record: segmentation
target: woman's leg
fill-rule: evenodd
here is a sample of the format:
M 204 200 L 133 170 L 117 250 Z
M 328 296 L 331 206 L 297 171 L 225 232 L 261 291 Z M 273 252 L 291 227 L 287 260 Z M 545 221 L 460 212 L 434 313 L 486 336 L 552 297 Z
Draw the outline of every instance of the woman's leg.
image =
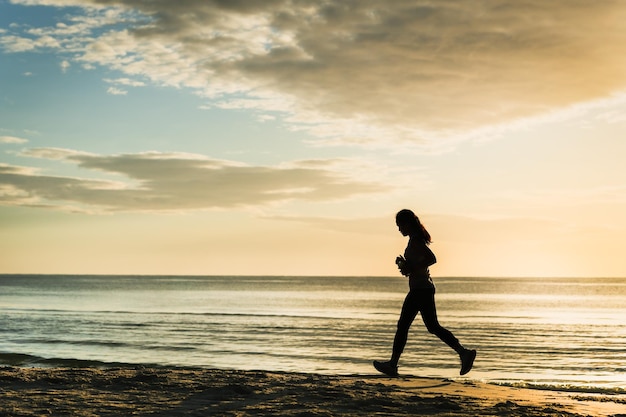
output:
M 469 350 L 464 348 L 453 334 L 439 324 L 437 317 L 433 291 L 432 293 L 424 295 L 421 301 L 421 312 L 423 320 L 429 332 L 436 335 L 444 342 L 458 353 L 461 360 L 461 369 L 460 374 L 463 375 L 467 374 L 472 368 L 476 355 L 476 350 Z
M 391 362 L 393 366 L 397 366 L 400 357 L 407 342 L 409 329 L 417 314 L 420 308 L 420 304 L 418 298 L 415 293 L 409 292 L 406 297 L 402 308 L 400 317 L 397 324 L 397 328 L 393 345 Z
M 420 294 L 421 299 L 419 303 L 422 317 L 428 331 L 437 336 L 445 343 L 458 353 L 462 353 L 464 349 L 456 337 L 449 331 L 440 325 L 438 321 L 434 297 L 434 291 L 430 292 L 425 292 Z

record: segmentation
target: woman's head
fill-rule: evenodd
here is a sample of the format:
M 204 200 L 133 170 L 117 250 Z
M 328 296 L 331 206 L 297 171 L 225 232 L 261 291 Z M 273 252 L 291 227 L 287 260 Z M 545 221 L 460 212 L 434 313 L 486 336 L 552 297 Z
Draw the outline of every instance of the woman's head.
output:
M 431 236 L 425 228 L 421 223 L 419 219 L 410 209 L 404 209 L 399 211 L 396 215 L 396 223 L 400 231 L 404 236 L 408 236 L 421 235 L 426 243 L 431 243 Z

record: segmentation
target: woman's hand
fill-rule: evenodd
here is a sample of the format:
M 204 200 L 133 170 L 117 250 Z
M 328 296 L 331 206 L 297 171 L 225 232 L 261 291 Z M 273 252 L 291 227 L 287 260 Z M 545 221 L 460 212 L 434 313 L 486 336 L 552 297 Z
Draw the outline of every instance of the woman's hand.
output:
M 409 276 L 411 272 L 411 268 L 409 263 L 404 257 L 400 256 L 398 256 L 395 262 L 398 267 L 398 268 L 402 275 L 407 276 Z

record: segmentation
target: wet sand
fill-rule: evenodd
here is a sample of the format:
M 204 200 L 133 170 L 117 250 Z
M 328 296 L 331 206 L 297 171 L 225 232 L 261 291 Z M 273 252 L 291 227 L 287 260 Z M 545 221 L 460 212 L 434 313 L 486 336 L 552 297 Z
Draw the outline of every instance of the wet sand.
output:
M 0 367 L 0 416 L 189 416 L 375 416 L 505 416 L 526 417 L 563 416 L 626 417 L 626 394 L 616 395 L 524 389 L 473 382 L 458 382 L 433 378 L 411 377 L 390 378 L 380 375 L 335 376 L 261 371 L 238 371 L 201 369 L 137 368 L 96 369 L 92 368 L 22 368 Z

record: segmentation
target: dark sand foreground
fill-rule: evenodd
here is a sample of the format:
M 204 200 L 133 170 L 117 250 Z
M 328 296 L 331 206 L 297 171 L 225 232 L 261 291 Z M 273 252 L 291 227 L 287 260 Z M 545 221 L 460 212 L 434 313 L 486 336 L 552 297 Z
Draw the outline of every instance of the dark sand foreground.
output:
M 53 369 L 0 367 L 0 416 L 260 416 L 402 416 L 415 415 L 438 416 L 626 416 L 626 395 L 606 395 L 521 389 L 478 383 L 465 383 L 431 378 L 409 377 L 392 379 L 381 376 L 335 376 L 257 371 L 202 370 L 150 368 L 85 369 L 71 368 Z

